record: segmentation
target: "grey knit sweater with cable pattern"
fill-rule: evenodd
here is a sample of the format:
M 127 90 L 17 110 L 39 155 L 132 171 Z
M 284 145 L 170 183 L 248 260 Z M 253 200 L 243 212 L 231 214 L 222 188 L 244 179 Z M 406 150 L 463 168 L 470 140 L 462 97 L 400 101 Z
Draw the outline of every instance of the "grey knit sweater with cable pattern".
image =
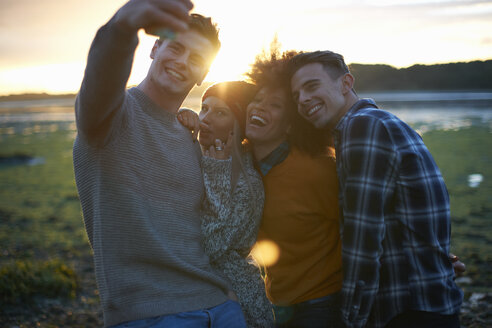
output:
M 236 294 L 243 311 L 248 327 L 257 328 L 273 327 L 273 313 L 272 306 L 266 296 L 265 287 L 258 267 L 252 263 L 253 259 L 248 256 L 256 240 L 261 220 L 265 196 L 261 177 L 254 167 L 251 154 L 244 153 L 245 170 L 251 186 L 251 191 L 243 173 L 240 172 L 234 191 L 231 184 L 232 166 L 232 160 L 219 160 L 208 157 L 202 157 L 202 165 L 206 194 L 203 205 L 202 221 L 201 225 L 204 238 L 204 246 L 214 268 L 229 278 L 233 290 Z

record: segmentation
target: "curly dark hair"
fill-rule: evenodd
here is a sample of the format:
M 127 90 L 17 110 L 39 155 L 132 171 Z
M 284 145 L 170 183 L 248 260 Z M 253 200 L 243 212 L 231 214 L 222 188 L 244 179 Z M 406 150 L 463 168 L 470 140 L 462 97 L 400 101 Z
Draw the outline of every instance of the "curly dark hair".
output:
M 246 73 L 247 78 L 253 83 L 257 85 L 258 89 L 264 88 L 277 89 L 283 90 L 287 96 L 287 111 L 291 125 L 288 140 L 291 145 L 311 155 L 325 154 L 329 151 L 328 147 L 332 146 L 332 139 L 330 135 L 327 131 L 317 129 L 298 114 L 296 105 L 293 99 L 291 89 L 291 62 L 294 57 L 302 53 L 298 51 L 292 50 L 280 52 L 278 43 L 275 38 L 271 45 L 269 53 L 264 52 L 256 57 L 254 62 L 251 66 L 250 71 Z

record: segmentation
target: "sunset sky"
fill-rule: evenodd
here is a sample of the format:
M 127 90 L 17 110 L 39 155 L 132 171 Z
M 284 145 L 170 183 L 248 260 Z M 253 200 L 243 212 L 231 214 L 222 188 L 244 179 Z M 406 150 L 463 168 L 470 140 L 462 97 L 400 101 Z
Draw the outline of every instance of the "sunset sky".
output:
M 348 63 L 387 64 L 397 67 L 406 67 L 416 64 L 428 64 L 492 59 L 492 1 L 452 0 L 312 0 L 297 1 L 285 0 L 253 0 L 245 1 L 223 0 L 195 0 L 195 11 L 213 18 L 220 28 L 220 35 L 223 46 L 206 80 L 213 81 L 238 79 L 246 71 L 256 55 L 269 45 L 276 33 L 284 51 L 290 49 L 306 50 L 329 49 L 343 54 Z M 77 91 L 82 78 L 88 50 L 95 33 L 126 1 L 116 0 L 0 0 L 0 95 L 28 92 L 64 93 Z M 129 84 L 137 84 L 143 79 L 150 64 L 149 52 L 155 39 L 142 33 Z

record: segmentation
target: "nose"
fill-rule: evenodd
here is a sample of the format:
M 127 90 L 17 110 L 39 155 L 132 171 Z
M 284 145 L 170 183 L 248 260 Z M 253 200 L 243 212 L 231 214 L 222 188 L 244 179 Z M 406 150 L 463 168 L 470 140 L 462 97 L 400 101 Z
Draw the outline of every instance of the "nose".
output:
M 177 65 L 181 68 L 185 68 L 186 67 L 188 62 L 189 54 L 187 51 L 183 52 L 183 53 L 176 57 L 175 61 L 176 65 Z
M 310 100 L 310 95 L 302 90 L 300 92 L 299 90 L 298 103 L 299 104 L 304 104 L 309 102 Z
M 254 103 L 253 109 L 260 111 L 264 111 L 266 107 L 267 101 L 266 99 L 262 99 Z
M 200 124 L 208 125 L 209 123 L 209 119 L 210 121 L 209 116 L 210 110 L 204 113 L 202 112 L 200 112 L 199 116 Z

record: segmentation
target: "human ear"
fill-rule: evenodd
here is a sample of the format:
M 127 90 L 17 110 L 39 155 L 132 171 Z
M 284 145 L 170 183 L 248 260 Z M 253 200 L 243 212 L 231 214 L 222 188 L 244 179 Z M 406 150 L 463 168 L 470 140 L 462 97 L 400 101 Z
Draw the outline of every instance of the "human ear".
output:
M 349 92 L 353 89 L 354 82 L 355 80 L 352 74 L 348 73 L 346 73 L 342 78 L 342 90 L 343 94 L 345 94 Z
M 154 44 L 151 51 L 150 56 L 151 59 L 154 59 L 158 49 L 161 44 L 161 41 L 158 39 L 157 39 Z

